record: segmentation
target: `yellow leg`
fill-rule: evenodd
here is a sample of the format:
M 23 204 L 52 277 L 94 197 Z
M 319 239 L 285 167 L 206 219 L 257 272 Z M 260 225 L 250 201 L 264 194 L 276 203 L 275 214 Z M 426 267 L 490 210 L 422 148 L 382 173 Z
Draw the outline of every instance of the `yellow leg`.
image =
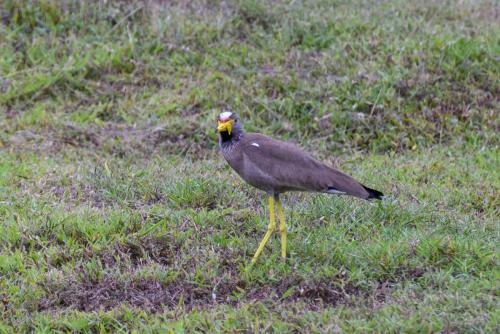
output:
M 273 196 L 269 196 L 269 205 L 270 223 L 269 223 L 267 231 L 258 248 L 253 258 L 252 259 L 252 264 L 255 263 L 260 254 L 268 241 L 273 232 L 276 228 L 276 223 L 274 209 L 274 200 Z
M 282 207 L 279 197 L 275 197 L 277 198 L 277 209 L 280 222 L 281 245 L 281 256 L 284 260 L 285 257 L 286 259 L 287 236 L 287 229 L 286 225 L 285 218 Z

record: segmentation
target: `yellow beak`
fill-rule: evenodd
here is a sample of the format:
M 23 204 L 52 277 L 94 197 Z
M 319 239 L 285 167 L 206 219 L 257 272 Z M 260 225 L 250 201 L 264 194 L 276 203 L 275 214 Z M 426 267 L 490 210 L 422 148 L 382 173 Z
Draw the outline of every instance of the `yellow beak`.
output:
M 231 133 L 234 120 L 230 119 L 227 121 L 218 121 L 218 132 L 223 132 L 227 131 L 230 136 Z

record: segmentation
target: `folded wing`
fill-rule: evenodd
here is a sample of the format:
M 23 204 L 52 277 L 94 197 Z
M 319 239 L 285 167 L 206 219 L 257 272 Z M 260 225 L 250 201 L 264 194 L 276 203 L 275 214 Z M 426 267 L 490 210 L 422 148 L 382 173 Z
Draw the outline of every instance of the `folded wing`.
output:
M 285 191 L 292 190 L 322 192 L 355 196 L 361 198 L 367 199 L 380 197 L 382 194 L 377 191 L 365 187 L 353 178 L 348 175 L 326 165 L 320 162 L 309 155 L 292 144 L 270 138 L 259 134 L 250 133 L 245 136 L 242 146 L 245 157 L 254 170 L 257 169 L 256 174 L 265 174 L 272 186 L 277 191 Z

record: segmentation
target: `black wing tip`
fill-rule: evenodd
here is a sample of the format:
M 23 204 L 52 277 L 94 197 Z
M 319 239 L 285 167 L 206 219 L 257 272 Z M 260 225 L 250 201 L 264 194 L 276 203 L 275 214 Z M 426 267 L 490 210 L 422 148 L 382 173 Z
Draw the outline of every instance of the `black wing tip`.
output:
M 368 192 L 369 196 L 365 199 L 371 200 L 369 199 L 373 199 L 382 200 L 384 196 L 384 195 L 382 192 L 369 188 L 365 186 L 362 187 Z

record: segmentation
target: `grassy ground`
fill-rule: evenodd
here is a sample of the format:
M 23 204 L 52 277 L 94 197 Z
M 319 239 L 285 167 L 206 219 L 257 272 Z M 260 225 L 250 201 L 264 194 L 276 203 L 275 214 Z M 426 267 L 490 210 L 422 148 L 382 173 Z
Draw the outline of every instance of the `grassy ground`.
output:
M 462 1 L 458 3 L 387 1 L 234 1 L 198 1 L 191 3 L 132 2 L 6 1 L 0 4 L 0 292 L 0 332 L 256 332 L 401 332 L 486 333 L 499 331 L 498 257 L 500 190 L 499 117 L 500 35 L 499 2 Z M 278 237 L 272 239 L 255 267 L 246 268 L 267 226 L 264 195 L 243 183 L 217 153 L 216 114 L 227 106 L 239 112 L 246 129 L 297 142 L 316 156 L 390 196 L 379 204 L 323 195 L 288 194 L 284 201 L 289 227 L 289 260 L 280 262 Z

